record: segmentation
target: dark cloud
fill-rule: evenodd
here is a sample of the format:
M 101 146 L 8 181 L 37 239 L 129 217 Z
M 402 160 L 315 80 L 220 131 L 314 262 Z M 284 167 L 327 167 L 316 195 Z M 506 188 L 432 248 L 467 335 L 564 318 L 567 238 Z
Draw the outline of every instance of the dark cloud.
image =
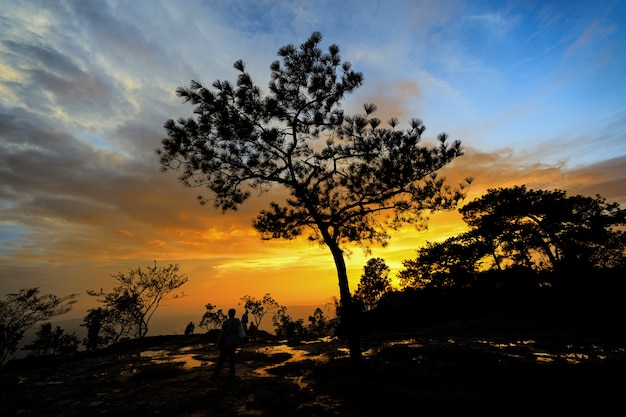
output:
M 19 69 L 23 79 L 18 82 L 3 83 L 16 92 L 16 96 L 29 108 L 37 111 L 42 114 L 49 114 L 60 111 L 75 118 L 83 117 L 87 114 L 92 114 L 97 112 L 102 115 L 109 115 L 115 112 L 112 107 L 116 102 L 112 80 L 97 70 L 88 72 L 80 68 L 78 63 L 69 56 L 49 46 L 45 46 L 5 40 L 4 44 L 9 51 L 7 56 L 14 67 Z
M 589 196 L 599 195 L 605 198 L 610 202 L 616 202 L 626 207 L 626 155 L 618 157 L 573 169 L 568 174 L 574 178 L 570 186 L 573 193 Z
M 4 187 L 16 188 L 23 192 L 65 192 L 73 190 L 80 182 L 85 173 L 90 173 L 93 178 L 102 177 L 102 168 L 108 172 L 102 153 L 97 151 L 94 147 L 79 140 L 68 132 L 61 131 L 36 114 L 17 108 L 10 109 L 0 108 L 0 134 L 2 135 L 0 159 L 4 168 L 4 175 L 11 175 L 3 181 Z
M 126 20 L 122 20 L 118 13 L 117 18 L 111 4 L 107 2 L 89 2 L 78 0 L 70 1 L 70 11 L 73 15 L 75 24 L 81 28 L 87 36 L 92 37 L 98 47 L 109 51 L 119 58 L 124 57 L 129 63 L 134 60 L 150 57 L 153 48 L 146 39 L 144 35 L 132 21 L 130 17 L 125 13 Z M 146 23 L 141 16 L 135 16 L 137 23 Z
M 12 224 L 27 225 L 26 229 L 4 228 L 5 238 L 0 238 L 5 256 L 24 259 L 36 257 L 59 261 L 95 257 L 124 257 L 139 253 L 169 253 L 173 250 L 183 253 L 211 247 L 223 249 L 237 247 L 237 232 L 229 237 L 229 229 L 249 229 L 256 203 L 239 213 L 223 216 L 212 208 L 199 206 L 195 197 L 201 190 L 191 190 L 182 186 L 174 173 L 163 174 L 160 170 L 155 150 L 158 144 L 156 131 L 136 125 L 123 127 L 116 135 L 137 139 L 130 155 L 98 148 L 64 131 L 57 131 L 44 119 L 23 109 L 0 108 L 0 194 L 4 202 L 0 207 L 0 218 Z M 215 230 L 214 236 L 207 234 L 205 230 Z M 224 244 L 224 239 L 232 242 Z
M 32 85 L 46 90 L 55 96 L 55 103 L 68 109 L 68 111 L 74 112 L 86 105 L 95 105 L 98 103 L 106 102 L 109 98 L 110 86 L 101 80 L 83 73 L 78 77 L 62 77 L 40 70 L 31 70 L 27 72 L 31 75 Z
M 38 68 L 42 67 L 51 72 L 63 77 L 79 78 L 84 76 L 84 72 L 68 57 L 48 47 L 44 47 L 36 45 L 30 45 L 10 40 L 6 40 L 4 44 L 12 54 L 13 58 L 18 61 L 23 65 L 27 65 L 31 67 Z

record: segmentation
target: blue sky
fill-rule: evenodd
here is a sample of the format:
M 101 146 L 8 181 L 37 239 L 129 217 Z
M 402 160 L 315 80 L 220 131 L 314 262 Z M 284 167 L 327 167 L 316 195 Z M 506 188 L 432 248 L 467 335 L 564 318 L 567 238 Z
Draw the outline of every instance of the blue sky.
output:
M 191 108 L 178 100 L 173 91 L 193 79 L 209 84 L 216 79 L 234 79 L 233 61 L 243 59 L 254 80 L 264 87 L 269 80 L 269 67 L 281 45 L 303 43 L 314 30 L 324 34 L 323 45 L 339 44 L 342 57 L 365 75 L 364 86 L 344 101 L 347 113 L 360 112 L 362 103 L 376 102 L 382 120 L 395 115 L 405 122 L 417 116 L 427 125 L 426 139 L 444 131 L 463 142 L 467 154 L 450 167 L 449 178 L 476 177 L 469 197 L 481 196 L 489 188 L 526 184 L 528 188 L 563 189 L 573 194 L 600 195 L 626 205 L 626 2 L 620 1 L 253 1 L 145 0 L 121 1 L 0 1 L 0 296 L 30 285 L 61 294 L 108 286 L 112 273 L 150 264 L 154 258 L 164 263 L 179 262 L 189 275 L 191 292 L 199 295 L 194 306 L 217 300 L 231 301 L 247 293 L 258 297 L 269 291 L 283 304 L 317 302 L 337 293 L 330 254 L 308 246 L 281 242 L 261 243 L 250 227 L 252 218 L 268 201 L 260 198 L 235 214 L 223 215 L 197 205 L 194 191 L 182 188 L 173 175 L 162 174 L 154 151 L 159 146 L 165 120 L 190 115 Z M 425 240 L 443 238 L 460 231 L 457 218 L 435 217 L 427 234 L 400 233 L 387 250 L 374 250 L 396 269 Z M 352 282 L 358 279 L 366 259 L 356 253 L 349 261 Z M 291 277 L 319 274 L 318 265 L 329 265 L 324 283 Z M 233 291 L 229 277 L 235 275 L 243 283 Z

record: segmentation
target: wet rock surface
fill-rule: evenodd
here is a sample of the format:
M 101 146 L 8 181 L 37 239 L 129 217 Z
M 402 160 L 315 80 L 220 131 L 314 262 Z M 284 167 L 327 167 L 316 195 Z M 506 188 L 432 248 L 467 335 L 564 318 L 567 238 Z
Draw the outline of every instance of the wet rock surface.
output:
M 485 415 L 623 415 L 626 410 L 626 360 L 623 347 L 615 346 L 552 344 L 533 340 L 481 339 L 404 335 L 393 338 L 369 338 L 363 340 L 364 362 L 359 368 L 350 363 L 345 342 L 337 339 L 301 341 L 262 340 L 243 344 L 237 353 L 237 379 L 228 379 L 227 364 L 217 382 L 208 381 L 218 354 L 206 335 L 148 337 L 140 343 L 134 341 L 99 352 L 83 352 L 66 358 L 32 358 L 8 363 L 0 373 L 0 416 L 293 416 L 421 416 L 476 412 Z

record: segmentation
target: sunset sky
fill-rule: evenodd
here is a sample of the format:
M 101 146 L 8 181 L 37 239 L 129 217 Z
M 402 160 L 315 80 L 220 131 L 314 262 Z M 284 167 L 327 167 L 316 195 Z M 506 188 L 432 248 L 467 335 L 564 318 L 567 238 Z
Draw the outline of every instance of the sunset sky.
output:
M 259 298 L 268 292 L 282 305 L 322 305 L 338 295 L 337 279 L 330 251 L 304 242 L 261 241 L 250 225 L 257 212 L 280 193 L 251 200 L 237 212 L 224 215 L 208 206 L 202 208 L 194 197 L 203 190 L 183 188 L 174 172 L 162 173 L 155 151 L 165 135 L 163 124 L 168 118 L 190 117 L 192 108 L 174 95 L 175 88 L 195 79 L 209 86 L 216 79 L 235 80 L 234 61 L 242 58 L 257 85 L 268 85 L 269 67 L 281 45 L 303 43 L 314 30 L 323 33 L 323 49 L 336 42 L 343 58 L 364 74 L 365 84 L 343 103 L 347 114 L 361 112 L 363 102 L 375 102 L 381 120 L 395 116 L 405 123 L 415 116 L 425 121 L 427 141 L 444 131 L 463 142 L 465 154 L 443 172 L 452 180 L 475 177 L 467 200 L 482 196 L 487 189 L 525 184 L 529 189 L 566 190 L 568 194 L 599 195 L 626 206 L 626 2 L 617 0 L 510 1 L 450 0 L 383 1 L 171 0 L 78 0 L 0 1 L 0 296 L 34 286 L 57 295 L 82 294 L 72 316 L 81 318 L 97 303 L 84 290 L 113 288 L 111 274 L 154 264 L 178 263 L 191 280 L 182 289 L 188 297 L 166 303 L 158 313 L 191 312 L 201 316 L 208 301 L 227 310 L 246 294 Z M 384 258 L 394 275 L 424 242 L 443 239 L 466 230 L 457 212 L 433 215 L 426 233 L 409 228 L 396 233 L 387 248 L 373 247 L 371 256 Z M 347 260 L 352 288 L 356 286 L 368 257 L 357 247 Z

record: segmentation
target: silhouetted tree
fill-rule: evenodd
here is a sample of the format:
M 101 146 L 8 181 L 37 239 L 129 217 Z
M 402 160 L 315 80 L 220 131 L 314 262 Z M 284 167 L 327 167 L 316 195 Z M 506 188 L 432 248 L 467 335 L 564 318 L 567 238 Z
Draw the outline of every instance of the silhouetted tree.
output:
M 425 246 L 417 250 L 417 256 L 415 260 L 403 260 L 404 269 L 398 272 L 398 277 L 402 286 L 422 289 L 426 288 L 439 289 L 458 287 L 462 288 L 472 286 L 476 275 L 481 270 L 489 269 L 485 259 L 494 255 L 492 243 L 472 232 L 467 232 L 455 237 L 451 237 L 442 242 L 427 242 Z M 499 263 L 494 264 L 499 267 Z
M 87 328 L 87 337 L 82 341 L 87 350 L 93 350 L 107 346 L 117 341 L 123 335 L 127 335 L 129 332 L 120 331 L 120 320 L 117 319 L 122 315 L 112 310 L 108 310 L 101 307 L 89 309 L 87 315 L 80 326 Z M 123 328 L 131 328 L 132 326 L 128 325 Z
M 51 323 L 43 323 L 37 332 L 35 340 L 30 344 L 25 346 L 24 349 L 32 351 L 37 355 L 41 356 L 52 355 L 58 355 L 70 353 L 74 353 L 77 351 L 79 340 L 75 333 L 67 334 L 60 326 L 56 326 L 53 331 Z
M 624 265 L 624 251 L 626 247 L 626 236 L 623 230 L 616 230 L 612 227 L 626 225 L 626 210 L 621 209 L 617 203 L 607 203 L 605 199 L 599 196 L 594 198 L 579 196 L 568 197 L 564 191 L 527 190 L 524 185 L 511 188 L 490 189 L 484 196 L 469 203 L 460 210 L 465 222 L 483 237 L 495 243 L 496 251 L 500 251 L 510 264 L 521 265 L 538 270 L 545 269 L 557 271 L 594 267 L 599 268 L 610 268 Z
M 156 261 L 154 267 L 131 269 L 128 274 L 120 273 L 114 274 L 113 277 L 118 285 L 109 293 L 90 291 L 86 291 L 90 295 L 103 298 L 97 300 L 103 304 L 109 313 L 105 317 L 106 321 L 116 328 L 115 340 L 126 334 L 141 338 L 147 334 L 149 321 L 163 300 L 173 291 L 185 284 L 188 280 L 187 276 L 179 273 L 180 268 L 179 264 L 171 264 L 166 267 L 157 267 Z
M 210 303 L 205 305 L 206 310 L 202 317 L 200 321 L 199 326 L 208 329 L 206 330 L 221 328 L 222 323 L 228 318 L 221 308 L 216 311 L 214 311 L 216 307 Z
M 250 315 L 252 315 L 256 326 L 260 329 L 260 324 L 264 316 L 269 313 L 273 311 L 278 310 L 281 306 L 273 299 L 269 293 L 266 293 L 261 300 L 257 300 L 257 299 L 248 295 L 243 296 L 241 299 L 244 303 L 244 307 L 248 310 Z
M 568 197 L 564 191 L 527 190 L 524 185 L 511 188 L 491 189 L 484 196 L 469 203 L 460 209 L 463 219 L 470 227 L 470 231 L 437 243 L 430 243 L 418 250 L 416 259 L 403 261 L 404 268 L 398 275 L 403 285 L 415 288 L 460 288 L 481 285 L 483 280 L 495 276 L 484 272 L 495 271 L 510 271 L 500 277 L 533 277 L 533 286 L 554 285 L 557 279 L 573 279 L 592 269 L 618 269 L 626 267 L 626 234 L 618 227 L 626 225 L 626 211 L 598 196 L 594 198 L 579 196 Z
M 331 327 L 331 323 L 325 315 L 322 309 L 318 307 L 314 311 L 312 315 L 308 317 L 309 324 L 308 329 L 311 334 L 318 336 L 323 336 L 327 335 Z
M 62 297 L 58 297 L 52 294 L 40 294 L 40 289 L 36 287 L 28 289 L 22 289 L 17 293 L 11 293 L 6 296 L 4 300 L 0 300 L 0 327 L 4 328 L 6 335 L 6 339 L 0 347 L 0 367 L 4 362 L 8 355 L 13 353 L 17 350 L 18 344 L 23 337 L 25 331 L 37 323 L 43 321 L 47 320 L 55 316 L 64 314 L 70 311 L 76 302 L 77 294 L 72 294 Z
M 304 335 L 305 331 L 303 323 L 305 323 L 303 319 L 294 320 L 287 312 L 288 308 L 284 306 L 280 306 L 272 318 L 272 322 L 277 336 L 282 337 L 291 337 Z
M 389 275 L 390 269 L 385 263 L 384 259 L 380 258 L 370 258 L 364 267 L 364 272 L 360 280 L 354 296 L 358 300 L 363 303 L 366 310 L 370 310 L 374 308 L 381 297 L 386 293 L 392 290 L 391 281 Z
M 353 322 L 353 309 L 344 256 L 344 247 L 353 243 L 367 248 L 372 243 L 386 244 L 390 237 L 388 231 L 408 223 L 423 225 L 422 211 L 453 208 L 464 195 L 463 187 L 452 190 L 436 172 L 462 154 L 459 140 L 448 145 L 447 134 L 439 134 L 437 146 L 429 147 L 420 144 L 425 127 L 419 119 L 412 119 L 407 130 L 397 129 L 399 121 L 393 117 L 385 128 L 373 115 L 376 105 L 366 103 L 363 115 L 345 116 L 339 105 L 346 94 L 351 93 L 363 83 L 363 74 L 352 70 L 350 63 L 341 61 L 338 45 L 331 45 L 325 53 L 319 47 L 323 35 L 316 31 L 299 48 L 289 44 L 278 49 L 280 60 L 272 62 L 268 96 L 263 97 L 261 88 L 254 83 L 242 60 L 235 62 L 234 67 L 239 73 L 236 83 L 216 80 L 210 89 L 193 80 L 188 88 L 181 87 L 176 90 L 178 95 L 194 105 L 195 118 L 168 120 L 164 126 L 168 134 L 158 151 L 162 168 L 180 170 L 182 182 L 188 186 L 207 186 L 214 206 L 224 211 L 235 210 L 254 193 L 263 193 L 278 185 L 290 195 L 281 203 L 271 201 L 269 209 L 262 211 L 253 223 L 263 239 L 293 239 L 308 231 L 308 240 L 326 245 L 332 254 L 337 271 L 343 321 Z M 347 324 L 351 359 L 360 362 L 361 356 L 357 325 Z M 201 204 L 209 201 L 200 196 Z

